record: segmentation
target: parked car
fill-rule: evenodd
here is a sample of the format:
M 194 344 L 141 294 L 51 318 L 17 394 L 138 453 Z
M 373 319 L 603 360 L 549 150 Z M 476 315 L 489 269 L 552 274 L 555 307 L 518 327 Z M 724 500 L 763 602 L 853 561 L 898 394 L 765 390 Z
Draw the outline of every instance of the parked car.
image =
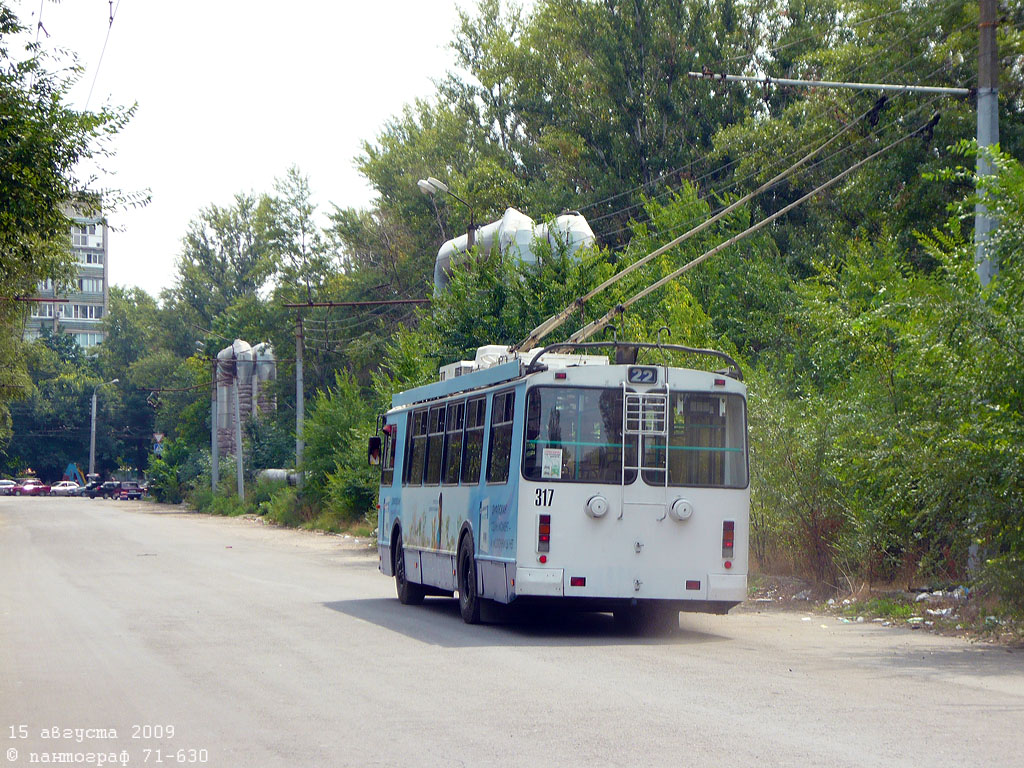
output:
M 50 489 L 49 494 L 53 496 L 67 496 L 78 495 L 82 487 L 77 482 L 71 481 L 60 481 L 52 486 Z
M 16 496 L 28 496 L 47 495 L 50 490 L 50 486 L 42 483 L 35 479 L 27 479 L 19 480 L 17 484 L 11 489 L 11 493 Z
M 97 497 L 108 498 L 115 498 L 120 491 L 121 482 L 117 481 L 108 481 L 96 485 L 91 488 L 87 489 L 86 493 L 92 500 Z
M 143 495 L 143 490 L 137 482 L 127 481 L 122 483 L 117 498 L 122 500 L 135 499 L 141 499 Z
M 98 480 L 90 480 L 80 489 L 79 495 L 84 496 L 88 496 L 91 498 L 95 498 L 95 491 L 102 486 L 102 481 Z
M 16 484 L 15 481 L 7 479 L 0 479 L 0 496 L 10 495 L 13 488 Z

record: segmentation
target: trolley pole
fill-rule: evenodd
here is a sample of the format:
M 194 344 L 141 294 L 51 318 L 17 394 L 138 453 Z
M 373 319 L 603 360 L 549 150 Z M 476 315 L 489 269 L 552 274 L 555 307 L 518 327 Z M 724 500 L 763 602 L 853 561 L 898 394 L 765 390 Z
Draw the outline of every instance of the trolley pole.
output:
M 302 315 L 297 310 L 296 321 L 296 440 L 295 459 L 299 488 L 303 485 L 303 472 L 302 467 L 304 448 L 304 395 L 303 372 L 303 348 L 304 344 Z
M 998 118 L 998 57 L 996 31 L 998 26 L 996 0 L 980 0 L 979 29 L 979 50 L 977 104 L 977 143 L 980 150 L 997 145 L 999 141 Z M 987 239 L 997 222 L 989 216 L 985 206 L 979 201 L 975 208 L 975 266 L 982 286 L 986 286 L 997 271 L 997 265 L 993 264 L 988 253 Z M 994 174 L 994 169 L 989 161 L 979 154 L 976 171 L 979 178 Z

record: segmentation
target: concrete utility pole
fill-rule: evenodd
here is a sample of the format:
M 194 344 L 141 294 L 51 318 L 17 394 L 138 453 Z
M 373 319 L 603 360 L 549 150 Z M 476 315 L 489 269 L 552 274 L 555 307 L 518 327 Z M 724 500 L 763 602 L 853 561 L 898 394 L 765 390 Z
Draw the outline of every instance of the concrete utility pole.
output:
M 237 493 L 240 501 L 244 501 L 245 496 L 244 491 L 243 469 L 244 457 L 240 412 L 239 381 L 237 357 L 235 359 L 235 374 L 233 390 L 234 398 L 235 428 L 236 450 L 236 467 Z
M 218 374 L 219 360 L 215 357 L 212 363 L 212 389 L 211 412 L 211 455 L 212 459 L 211 478 L 212 491 L 216 493 L 219 482 L 219 469 L 218 408 Z
M 95 474 L 95 444 L 96 426 L 97 404 L 97 392 L 100 387 L 110 384 L 118 383 L 120 379 L 116 379 L 96 385 L 92 394 L 91 409 L 90 451 L 89 466 L 89 475 Z
M 980 0 L 979 29 L 979 52 L 977 102 L 977 143 L 980 149 L 997 145 L 999 141 L 998 118 L 998 56 L 996 34 L 998 24 L 996 0 Z M 988 215 L 984 204 L 978 203 L 975 209 L 975 266 L 982 285 L 987 286 L 998 267 L 990 259 L 987 250 L 987 241 L 989 234 L 996 226 L 996 221 Z M 991 163 L 979 155 L 976 170 L 978 177 L 991 175 L 995 172 Z
M 304 344 L 302 319 L 301 312 L 297 312 L 296 331 L 296 453 L 295 459 L 299 488 L 303 485 L 303 472 L 301 468 L 304 449 L 303 431 L 304 425 L 304 395 L 303 372 L 303 348 Z

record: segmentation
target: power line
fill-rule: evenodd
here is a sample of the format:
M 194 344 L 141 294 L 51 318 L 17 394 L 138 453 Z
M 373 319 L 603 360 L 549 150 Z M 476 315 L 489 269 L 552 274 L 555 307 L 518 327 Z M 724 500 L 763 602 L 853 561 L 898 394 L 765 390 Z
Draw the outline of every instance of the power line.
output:
M 615 306 L 605 315 L 582 328 L 570 336 L 569 342 L 580 342 L 602 329 L 617 315 L 621 314 L 636 302 L 709 258 L 761 229 L 771 222 L 784 215 L 815 195 L 827 189 L 870 161 L 914 136 L 918 135 L 933 126 L 938 119 L 938 112 L 932 120 L 868 156 L 825 182 L 795 201 L 738 234 L 717 245 L 700 256 L 645 288 L 624 302 Z
M 110 11 L 109 22 L 103 45 L 96 67 L 93 80 L 88 93 L 83 111 L 87 111 L 89 102 L 93 92 L 103 60 L 105 52 L 110 36 L 114 19 L 120 4 L 121 0 L 117 0 L 117 5 L 113 5 L 113 0 L 108 0 Z
M 609 197 L 578 208 L 581 212 L 588 209 L 654 185 L 668 181 L 671 177 L 690 168 L 692 163 L 663 173 L 660 178 L 638 185 Z M 713 175 L 718 175 L 755 153 L 750 152 L 737 158 L 729 163 L 706 172 L 702 176 L 690 180 L 694 185 Z M 885 80 L 902 71 L 919 59 L 929 54 L 931 50 L 927 49 L 885 73 L 881 79 Z M 590 224 L 645 206 L 643 201 L 611 212 L 590 220 Z M 849 79 L 856 72 L 880 58 L 888 51 L 881 50 L 857 65 L 844 76 Z M 627 226 L 597 234 L 601 238 L 606 238 L 631 228 Z M 974 25 L 972 21 L 955 28 L 951 34 L 956 34 Z M 930 22 L 923 20 L 911 28 L 911 32 L 920 30 Z M 675 190 L 671 188 L 650 199 L 659 199 Z M 928 78 L 946 66 L 942 65 L 924 77 Z M 851 105 L 856 96 L 852 96 L 846 101 Z M 802 150 L 799 148 L 788 156 L 793 156 Z M 948 6 L 953 7 L 955 2 Z
M 702 197 L 706 197 L 714 194 L 720 197 L 727 192 L 737 187 L 742 183 L 758 175 L 758 170 L 752 172 L 716 190 L 712 189 Z M 722 172 L 726 169 L 754 155 L 754 152 L 749 152 L 722 166 L 718 169 L 713 170 L 694 180 L 694 184 L 712 175 Z M 605 239 L 635 228 L 635 222 L 616 229 L 598 233 L 597 237 Z M 886 74 L 885 77 L 897 74 L 918 59 L 926 55 L 929 51 L 924 51 Z M 807 148 L 808 144 L 803 144 L 781 158 L 778 165 L 788 160 Z M 944 62 L 918 80 L 927 80 L 946 67 Z M 698 219 L 694 219 L 671 228 L 668 232 L 675 231 Z M 854 94 L 844 101 L 849 106 L 858 98 L 858 94 Z M 645 206 L 646 200 L 622 210 L 630 210 Z M 657 200 L 675 190 L 669 190 L 649 199 Z M 964 30 L 972 25 L 968 23 L 957 28 L 954 33 Z M 906 116 L 912 115 L 921 109 L 920 105 Z M 936 99 L 934 98 L 926 102 L 926 106 L 934 103 Z M 849 146 L 855 146 L 865 140 L 862 139 Z M 972 50 L 978 49 L 976 44 Z M 963 84 L 963 79 L 957 83 Z M 650 221 L 649 217 L 643 221 Z
M 876 105 L 845 125 L 842 129 L 798 161 L 757 188 L 678 237 L 663 245 L 615 274 L 533 330 L 528 337 L 516 347 L 524 352 L 530 350 L 538 341 L 563 323 L 577 307 L 637 269 L 693 236 L 701 232 L 759 194 L 771 188 L 795 172 L 842 135 L 878 109 L 884 104 L 884 99 L 879 99 Z

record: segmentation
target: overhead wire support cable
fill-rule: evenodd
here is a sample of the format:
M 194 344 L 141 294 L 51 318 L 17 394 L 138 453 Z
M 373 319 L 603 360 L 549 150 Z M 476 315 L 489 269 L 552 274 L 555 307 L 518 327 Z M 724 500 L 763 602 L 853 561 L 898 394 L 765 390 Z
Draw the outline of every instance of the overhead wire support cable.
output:
M 615 274 L 556 314 L 546 320 L 534 329 L 528 337 L 512 348 L 513 351 L 529 351 L 542 339 L 551 332 L 562 325 L 574 311 L 602 291 L 669 250 L 703 231 L 755 197 L 778 183 L 795 172 L 878 108 L 883 104 L 883 96 L 872 108 L 862 113 L 829 138 L 799 160 L 758 187 L 679 236 L 673 239 Z
M 603 316 L 580 329 L 570 336 L 568 343 L 577 343 L 585 340 L 601 330 L 613 319 L 641 299 L 680 276 L 709 258 L 761 229 L 800 205 L 807 200 L 830 187 L 864 165 L 882 154 L 908 140 L 934 127 L 940 114 L 936 113 L 930 120 L 913 131 L 892 142 L 833 177 L 810 192 L 754 225 L 721 243 L 673 272 L 657 281 L 622 303 L 617 305 Z
M 379 306 L 384 305 L 418 304 L 429 303 L 433 300 L 429 298 L 422 298 L 418 299 L 405 299 L 383 300 L 361 301 L 337 302 L 316 302 L 286 303 L 280 306 L 287 308 L 294 308 L 298 309 L 314 307 L 316 308 L 329 307 Z
M 905 93 L 940 94 L 955 96 L 969 96 L 973 89 L 938 86 L 930 86 L 832 81 L 809 80 L 786 78 L 780 78 L 722 74 L 705 69 L 701 72 L 689 72 L 688 76 L 693 79 L 704 79 L 716 81 L 754 83 L 766 86 L 773 85 L 811 87 L 844 88 L 858 90 L 887 91 Z

